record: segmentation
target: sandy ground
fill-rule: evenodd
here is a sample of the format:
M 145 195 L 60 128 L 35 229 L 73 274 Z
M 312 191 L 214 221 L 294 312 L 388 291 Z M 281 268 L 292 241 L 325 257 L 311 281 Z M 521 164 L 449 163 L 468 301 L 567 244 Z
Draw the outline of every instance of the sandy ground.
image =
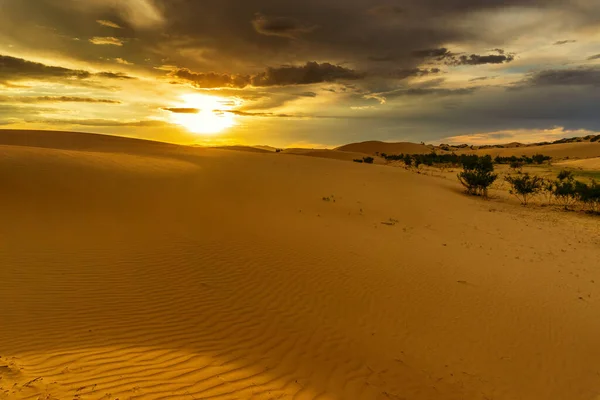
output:
M 366 142 L 354 143 L 342 146 L 335 149 L 336 150 L 344 152 L 349 152 L 362 153 L 374 155 L 376 152 L 390 154 L 426 154 L 431 153 L 432 149 L 429 147 L 424 145 L 407 142 L 402 142 L 392 143 L 376 141 L 368 141 Z
M 524 208 L 500 201 L 486 201 L 465 196 L 454 181 L 414 174 L 402 169 L 302 156 L 181 147 L 97 136 L 42 133 L 18 137 L 0 131 L 0 157 L 0 399 L 420 399 L 600 400 L 600 233 L 597 219 L 576 214 Z
M 591 158 L 579 160 L 568 160 L 557 163 L 557 165 L 566 167 L 579 168 L 587 170 L 600 170 L 600 157 L 594 157 L 596 158 Z

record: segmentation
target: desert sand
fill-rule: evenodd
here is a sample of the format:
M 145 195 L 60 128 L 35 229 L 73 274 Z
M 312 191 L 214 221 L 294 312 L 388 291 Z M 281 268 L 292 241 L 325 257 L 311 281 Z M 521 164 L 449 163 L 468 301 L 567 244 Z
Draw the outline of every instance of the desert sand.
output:
M 0 131 L 0 399 L 389 399 L 600 400 L 600 232 L 597 218 L 539 208 L 527 209 L 507 202 L 466 197 L 456 182 L 408 172 L 403 169 L 288 154 L 260 153 L 186 147 L 90 134 Z

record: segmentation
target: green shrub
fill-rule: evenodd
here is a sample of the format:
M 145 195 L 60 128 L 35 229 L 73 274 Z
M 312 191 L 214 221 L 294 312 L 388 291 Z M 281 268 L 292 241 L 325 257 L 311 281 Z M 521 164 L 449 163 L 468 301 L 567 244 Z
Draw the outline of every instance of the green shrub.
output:
M 592 181 L 590 185 L 577 181 L 575 184 L 575 191 L 578 199 L 584 204 L 588 207 L 589 211 L 596 213 L 600 211 L 600 185 L 596 181 Z
M 519 161 L 512 161 L 510 164 L 510 168 L 514 170 L 518 170 L 522 169 L 523 165 L 524 165 L 523 162 Z
M 558 179 L 554 182 L 553 193 L 559 204 L 563 205 L 567 209 L 571 206 L 576 203 L 577 199 L 576 184 L 572 172 L 566 170 L 562 170 L 557 177 Z
M 497 180 L 497 174 L 493 174 L 494 168 L 491 156 L 479 157 L 475 155 L 474 157 L 468 156 L 464 159 L 463 166 L 463 171 L 457 175 L 460 182 L 467 190 L 467 193 L 474 195 L 480 195 L 487 198 L 488 192 L 488 188 Z
M 530 198 L 542 191 L 544 180 L 540 177 L 536 176 L 532 176 L 528 173 L 523 174 L 519 174 L 515 176 L 508 176 L 504 178 L 511 186 L 510 193 L 519 199 L 523 205 L 527 205 Z
M 374 158 L 372 157 L 364 157 L 363 159 L 364 163 L 371 164 L 375 163 L 374 162 Z

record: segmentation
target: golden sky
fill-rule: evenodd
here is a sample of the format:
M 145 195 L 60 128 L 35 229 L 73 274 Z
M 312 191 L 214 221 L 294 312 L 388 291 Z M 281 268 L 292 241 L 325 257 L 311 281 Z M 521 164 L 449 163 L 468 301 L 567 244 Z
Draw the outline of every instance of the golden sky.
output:
M 0 124 L 1 128 L 71 130 L 113 134 L 182 143 L 213 144 L 268 144 L 276 146 L 324 147 L 365 140 L 445 142 L 472 141 L 479 143 L 511 141 L 533 141 L 600 131 L 600 8 L 595 0 L 554 1 L 512 0 L 381 0 L 289 0 L 221 1 L 179 0 L 0 0 Z

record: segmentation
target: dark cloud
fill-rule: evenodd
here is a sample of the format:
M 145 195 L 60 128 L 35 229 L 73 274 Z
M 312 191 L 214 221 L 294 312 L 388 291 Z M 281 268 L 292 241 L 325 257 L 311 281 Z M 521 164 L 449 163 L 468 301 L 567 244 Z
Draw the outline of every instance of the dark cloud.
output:
M 392 93 L 394 97 L 405 96 L 435 96 L 470 95 L 474 93 L 478 88 L 461 88 L 457 89 L 435 88 L 410 88 L 412 89 L 401 90 L 393 92 Z M 386 97 L 390 97 L 389 93 Z
M 596 55 L 591 56 L 586 59 L 590 61 L 592 60 L 595 60 L 600 59 L 600 54 L 596 54 Z
M 436 60 L 452 66 L 465 65 L 499 64 L 508 63 L 514 60 L 514 54 L 506 54 L 505 50 L 501 49 L 493 49 L 492 51 L 498 52 L 500 54 L 484 55 L 473 54 L 469 55 L 461 55 L 451 52 L 446 48 L 439 48 L 435 49 L 431 49 L 421 50 L 413 52 L 413 56 L 419 58 Z
M 299 117 L 294 115 L 286 114 L 281 114 L 269 112 L 249 112 L 238 110 L 224 110 L 218 112 L 224 113 L 228 113 L 240 116 L 249 117 L 267 117 L 286 118 L 290 118 Z
M 47 81 L 68 80 L 82 80 L 96 77 L 114 79 L 136 79 L 125 74 L 121 73 L 107 72 L 93 73 L 83 70 L 76 70 L 58 66 L 51 66 L 10 56 L 0 55 L 0 82 L 11 82 L 23 80 L 43 80 Z
M 405 69 L 397 71 L 392 74 L 393 77 L 399 79 L 405 79 L 411 77 L 421 77 L 440 73 L 442 71 L 438 68 L 423 69 L 419 68 L 414 68 L 410 69 Z
M 371 15 L 387 17 L 405 13 L 406 11 L 405 9 L 399 6 L 390 4 L 386 4 L 384 5 L 379 5 L 368 9 L 367 13 Z
M 484 76 L 482 77 L 478 77 L 470 79 L 469 78 L 469 82 L 474 82 L 487 80 L 496 78 L 498 76 Z
M 264 72 L 253 75 L 234 75 L 214 73 L 197 73 L 193 72 L 188 69 L 179 69 L 171 72 L 170 76 L 192 83 L 195 86 L 201 88 L 216 88 L 223 87 L 244 88 L 248 86 L 261 87 L 282 86 L 303 85 L 327 82 L 334 82 L 340 80 L 356 80 L 364 78 L 364 74 L 355 71 L 344 67 L 327 63 L 309 62 L 302 66 L 284 66 L 275 68 L 271 67 L 267 68 Z
M 484 56 L 473 54 L 469 56 L 462 55 L 456 58 L 453 58 L 446 62 L 450 65 L 472 65 L 495 64 L 499 64 L 512 62 L 514 59 L 514 55 L 507 55 L 503 54 L 493 55 L 486 55 Z
M 121 104 L 121 102 L 116 100 L 106 99 L 101 99 L 84 97 L 66 96 L 39 96 L 35 97 L 27 96 L 12 97 L 6 96 L 0 96 L 0 102 L 32 103 L 50 103 L 54 102 L 56 103 L 65 102 L 88 103 L 115 104 Z
M 600 67 L 579 67 L 581 68 L 559 69 L 551 69 L 538 71 L 529 75 L 529 77 L 517 84 L 515 88 L 531 87 L 550 86 L 600 86 Z
M 317 93 L 313 92 L 304 92 L 297 94 L 302 97 L 313 97 L 313 98 L 318 96 Z
M 258 33 L 269 36 L 276 36 L 289 38 L 293 39 L 297 38 L 303 34 L 313 31 L 317 27 L 305 25 L 293 18 L 267 16 L 259 13 L 258 12 L 252 22 L 253 27 Z
M 277 68 L 269 68 L 264 72 L 252 77 L 252 86 L 275 86 L 298 85 L 311 84 L 327 82 L 334 82 L 340 80 L 356 80 L 365 78 L 365 74 L 337 65 L 326 63 L 309 62 L 302 66 L 284 66 Z
M 432 49 L 427 49 L 414 51 L 412 55 L 418 58 L 431 58 L 436 59 L 441 61 L 442 60 L 453 57 L 455 53 L 451 53 L 447 48 L 434 48 Z
M 105 78 L 112 79 L 129 80 L 138 79 L 136 78 L 128 75 L 124 73 L 116 72 L 99 72 L 101 73 L 96 73 L 95 76 Z
M 243 88 L 249 86 L 251 79 L 251 77 L 247 75 L 231 75 L 227 74 L 210 72 L 208 73 L 197 73 L 185 68 L 181 68 L 173 71 L 168 75 L 175 78 L 192 83 L 195 86 L 201 88 L 221 88 L 225 87 L 232 88 Z
M 162 108 L 162 110 L 168 111 L 173 113 L 186 114 L 196 114 L 200 112 L 200 109 L 194 108 Z
M 67 79 L 86 79 L 92 76 L 90 72 L 82 70 L 75 70 L 62 67 L 50 66 L 43 64 L 9 56 L 0 55 L 0 81 L 16 81 L 29 79 L 44 80 Z
M 562 40 L 554 42 L 553 45 L 563 45 L 568 44 L 575 43 L 578 41 L 576 40 Z

